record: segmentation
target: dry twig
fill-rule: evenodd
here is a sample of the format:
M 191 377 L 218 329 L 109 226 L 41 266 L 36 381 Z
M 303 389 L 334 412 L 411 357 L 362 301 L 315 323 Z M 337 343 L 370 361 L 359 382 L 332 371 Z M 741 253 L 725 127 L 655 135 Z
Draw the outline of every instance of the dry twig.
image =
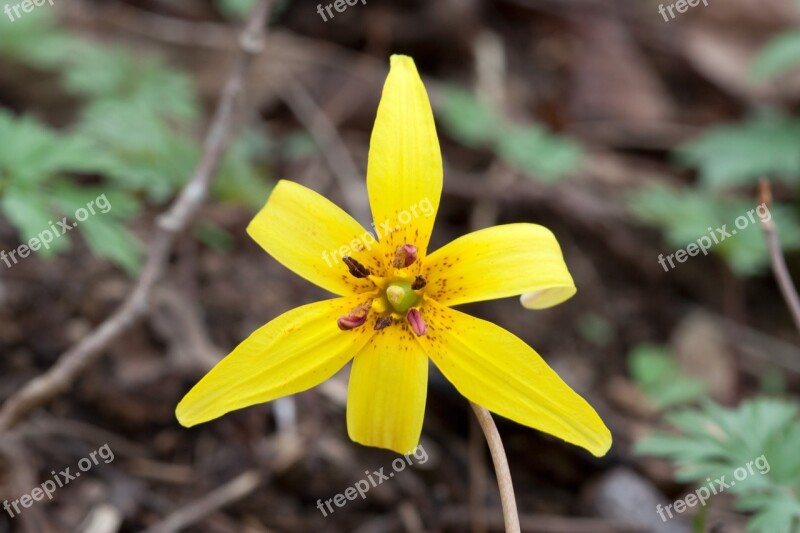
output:
M 210 492 L 204 497 L 182 508 L 170 515 L 163 521 L 147 529 L 144 533 L 174 533 L 201 520 L 221 508 L 246 496 L 256 489 L 262 482 L 262 475 L 257 470 L 248 470 L 238 476 L 231 481 Z
M 234 123 L 235 111 L 243 93 L 245 78 L 253 58 L 263 47 L 264 30 L 272 1 L 262 0 L 256 5 L 240 38 L 241 55 L 225 86 L 204 143 L 203 153 L 193 175 L 169 209 L 158 221 L 156 231 L 149 245 L 146 263 L 134 288 L 120 308 L 84 339 L 61 355 L 55 365 L 44 374 L 33 379 L 5 402 L 0 413 L 0 431 L 7 431 L 34 409 L 46 403 L 68 388 L 84 369 L 100 357 L 106 347 L 140 320 L 147 312 L 150 293 L 163 274 L 176 237 L 184 230 L 203 202 L 229 141 Z
M 782 253 L 775 223 L 770 216 L 769 220 L 761 219 L 761 227 L 764 232 L 770 254 L 773 272 L 784 299 L 790 311 L 796 327 L 800 332 L 800 299 L 788 270 L 785 259 Z M 770 185 L 768 179 L 762 179 L 759 188 L 759 203 L 771 209 L 772 199 Z

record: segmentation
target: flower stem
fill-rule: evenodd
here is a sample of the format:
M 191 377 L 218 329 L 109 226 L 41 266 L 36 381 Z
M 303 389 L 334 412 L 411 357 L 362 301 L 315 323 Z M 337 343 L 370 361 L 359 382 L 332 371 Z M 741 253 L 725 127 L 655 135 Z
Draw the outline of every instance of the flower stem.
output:
M 500 435 L 489 411 L 475 403 L 469 402 L 484 433 L 489 447 L 497 477 L 504 519 L 506 533 L 520 533 L 520 527 L 513 487 L 508 463 Z

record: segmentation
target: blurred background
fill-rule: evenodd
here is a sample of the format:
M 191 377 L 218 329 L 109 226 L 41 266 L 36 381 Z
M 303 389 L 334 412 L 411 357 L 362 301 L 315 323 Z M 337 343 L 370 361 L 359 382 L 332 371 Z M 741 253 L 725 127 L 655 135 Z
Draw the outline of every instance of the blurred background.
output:
M 276 1 L 263 53 L 254 59 L 232 139 L 206 204 L 177 241 L 144 318 L 111 344 L 54 398 L 0 433 L 0 500 L 16 500 L 107 444 L 114 456 L 30 507 L 0 511 L 0 531 L 395 532 L 504 530 L 494 473 L 469 405 L 432 366 L 422 444 L 428 457 L 326 517 L 316 506 L 382 467 L 388 471 L 396 454 L 355 445 L 347 437 L 345 418 L 347 369 L 320 387 L 284 400 L 243 410 L 190 430 L 178 426 L 173 408 L 192 384 L 254 329 L 290 309 L 327 295 L 280 265 L 249 239 L 243 230 L 279 178 L 292 179 L 329 197 L 366 225 L 370 223 L 364 181 L 370 132 L 392 52 L 414 57 L 431 97 L 445 163 L 445 184 L 432 247 L 476 229 L 509 222 L 542 223 L 556 234 L 579 290 L 575 297 L 550 311 L 523 311 L 516 299 L 463 306 L 463 310 L 501 325 L 531 344 L 601 414 L 614 435 L 614 446 L 602 460 L 540 433 L 497 418 L 512 469 L 523 532 L 800 532 L 799 336 L 770 270 L 770 257 L 758 217 L 739 220 L 757 205 L 758 178 L 770 177 L 773 199 L 768 208 L 792 273 L 797 271 L 800 243 L 797 195 L 800 178 L 800 4 L 791 0 L 676 1 L 530 0 L 359 1 L 327 13 L 313 2 Z M 46 370 L 121 305 L 137 278 L 157 220 L 192 174 L 202 151 L 202 138 L 237 53 L 237 38 L 253 0 L 22 1 L 3 0 L 0 24 L 0 248 L 9 253 L 93 201 L 110 204 L 39 250 L 0 263 L 0 399 L 5 400 Z M 665 520 L 658 510 L 722 476 L 742 482 Z M 667 269 L 658 260 L 726 227 L 737 233 Z M 736 469 L 763 455 L 762 466 L 740 480 Z

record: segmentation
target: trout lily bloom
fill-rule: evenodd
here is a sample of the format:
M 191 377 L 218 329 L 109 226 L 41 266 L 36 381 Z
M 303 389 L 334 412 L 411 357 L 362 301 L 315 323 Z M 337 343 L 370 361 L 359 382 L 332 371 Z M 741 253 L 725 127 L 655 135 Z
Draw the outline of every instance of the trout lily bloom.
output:
M 533 349 L 501 327 L 450 308 L 454 305 L 520 295 L 523 306 L 533 309 L 549 308 L 569 298 L 577 291 L 554 235 L 543 226 L 521 223 L 498 226 L 468 234 L 431 253 L 426 252 L 442 190 L 443 171 L 440 149 L 429 100 L 412 58 L 394 55 L 384 88 L 371 138 L 367 172 L 367 185 L 377 239 L 335 204 L 310 189 L 289 181 L 279 181 L 264 207 L 250 223 L 246 231 L 269 254 L 297 274 L 339 297 L 292 309 L 254 332 L 202 378 L 180 402 L 175 413 L 181 424 L 188 427 L 217 418 L 228 412 L 306 390 L 332 377 L 352 358 L 346 415 L 349 437 L 358 443 L 408 453 L 419 444 L 426 400 L 429 358 L 463 396 L 497 414 L 582 447 L 598 457 L 605 454 L 611 443 L 611 434 L 592 407 L 561 380 Z

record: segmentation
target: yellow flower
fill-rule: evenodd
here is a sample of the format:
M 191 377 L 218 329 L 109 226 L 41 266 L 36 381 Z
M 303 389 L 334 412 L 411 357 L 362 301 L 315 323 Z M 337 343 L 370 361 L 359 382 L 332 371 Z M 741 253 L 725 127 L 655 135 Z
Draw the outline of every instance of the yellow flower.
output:
M 379 242 L 343 210 L 313 191 L 290 181 L 281 181 L 246 230 L 269 254 L 297 274 L 340 297 L 300 307 L 283 314 L 254 332 L 195 385 L 177 406 L 176 416 L 187 427 L 216 418 L 231 411 L 303 391 L 328 379 L 353 358 L 347 401 L 347 428 L 352 441 L 405 453 L 418 446 L 425 408 L 429 357 L 463 396 L 497 414 L 580 446 L 597 456 L 605 455 L 611 443 L 611 434 L 592 407 L 561 380 L 536 352 L 507 330 L 449 308 L 458 304 L 519 295 L 526 308 L 541 309 L 563 302 L 577 292 L 554 235 L 542 226 L 521 223 L 498 226 L 470 233 L 427 255 L 427 248 L 442 190 L 442 165 L 440 149 L 427 94 L 411 57 L 394 55 L 384 89 L 371 139 L 367 173 L 367 187 Z

